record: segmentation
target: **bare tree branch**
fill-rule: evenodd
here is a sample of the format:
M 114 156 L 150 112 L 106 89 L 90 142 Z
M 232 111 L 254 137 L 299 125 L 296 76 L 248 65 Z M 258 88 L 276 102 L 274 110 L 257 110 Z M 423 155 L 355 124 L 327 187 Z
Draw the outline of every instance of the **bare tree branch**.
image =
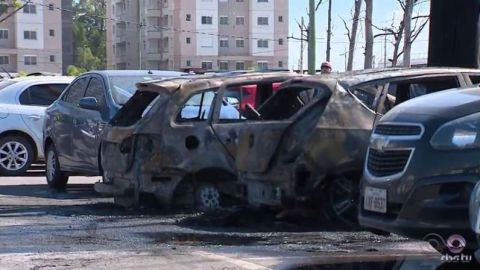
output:
M 348 26 L 346 21 L 341 17 L 340 18 L 344 24 L 344 26 L 347 32 L 347 36 L 350 42 L 351 38 L 351 32 L 349 27 Z

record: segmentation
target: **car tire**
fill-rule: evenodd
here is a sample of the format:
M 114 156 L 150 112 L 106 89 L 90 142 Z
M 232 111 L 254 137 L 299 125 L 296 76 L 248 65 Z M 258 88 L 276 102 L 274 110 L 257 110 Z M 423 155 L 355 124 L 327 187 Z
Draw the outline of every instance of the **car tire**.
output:
M 20 136 L 7 136 L 0 138 L 0 174 L 6 176 L 18 176 L 24 174 L 30 167 L 34 159 L 34 155 L 33 146 L 28 140 Z
M 57 153 L 54 146 L 52 145 L 47 147 L 45 158 L 46 168 L 46 177 L 48 185 L 52 188 L 57 189 L 64 189 L 67 184 L 69 176 L 66 172 L 60 170 L 60 165 L 58 159 Z
M 195 188 L 195 203 L 197 208 L 201 210 L 210 210 L 217 209 L 221 207 L 222 199 L 222 195 L 217 185 L 213 183 L 207 182 L 200 182 Z
M 358 182 L 350 177 L 346 176 L 340 176 L 329 180 L 331 181 L 326 186 L 326 191 L 324 205 L 326 208 L 327 215 L 333 222 L 339 222 L 343 225 L 352 229 L 354 228 L 358 228 L 358 203 L 359 195 Z

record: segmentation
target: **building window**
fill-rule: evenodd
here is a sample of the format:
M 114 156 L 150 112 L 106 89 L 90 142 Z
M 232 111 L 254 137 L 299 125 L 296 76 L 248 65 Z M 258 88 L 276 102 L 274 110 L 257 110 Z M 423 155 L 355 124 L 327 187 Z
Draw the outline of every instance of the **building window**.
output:
M 260 61 L 262 62 L 257 62 L 258 70 L 264 71 L 262 70 L 268 70 L 268 62 Z
M 37 65 L 37 56 L 24 56 L 24 64 L 27 65 Z
M 260 25 L 266 25 L 270 24 L 268 22 L 268 17 L 258 17 L 257 20 L 257 24 Z
M 55 35 L 55 31 L 52 29 L 49 30 L 49 35 L 52 37 L 56 36 Z
M 229 70 L 228 63 L 229 62 L 225 62 L 223 61 L 219 63 L 219 69 L 222 70 Z
M 54 10 L 54 5 L 53 4 L 49 4 L 48 7 L 49 10 L 52 11 Z
M 229 24 L 228 19 L 228 17 L 226 16 L 221 16 L 220 19 L 220 25 L 227 25 Z
M 242 39 L 237 39 L 236 42 L 236 47 L 239 48 L 244 48 L 245 46 L 245 41 Z
M 283 68 L 283 61 L 279 61 L 278 63 L 278 67 L 281 68 Z
M 278 38 L 278 43 L 279 45 L 283 45 L 284 43 L 284 41 L 281 37 L 279 40 Z
M 186 21 L 191 21 L 191 14 L 186 14 Z
M 7 56 L 0 56 L 0 65 L 8 65 L 9 63 L 9 57 Z
M 37 39 L 37 35 L 36 31 L 24 31 L 24 39 L 29 40 L 35 40 Z
M 186 38 L 186 43 L 189 44 L 191 44 L 191 38 L 189 37 Z
M 55 55 L 50 55 L 50 62 L 55 62 Z
M 32 4 L 28 4 L 23 7 L 24 14 L 25 13 L 32 14 L 36 14 L 36 6 Z
M 8 39 L 8 30 L 6 29 L 0 29 L 0 39 Z
M 202 16 L 201 19 L 201 23 L 205 25 L 210 25 L 212 24 L 212 20 L 213 21 L 211 16 Z
M 243 62 L 237 62 L 236 65 L 236 70 L 245 70 L 245 63 Z
M 261 39 L 257 41 L 257 47 L 260 48 L 267 48 L 269 47 L 268 40 Z
M 229 47 L 229 43 L 228 39 L 220 39 L 220 47 L 225 48 Z
M 245 23 L 245 18 L 243 17 L 236 17 L 236 25 L 244 25 Z
M 236 2 L 244 2 L 244 0 L 236 0 Z
M 279 22 L 283 22 L 283 16 L 279 16 L 278 19 Z
M 191 60 L 186 60 L 186 66 L 189 67 L 191 66 Z
M 268 0 L 257 0 L 258 3 L 268 3 Z
M 213 62 L 209 61 L 202 61 L 202 69 L 211 70 L 213 69 Z

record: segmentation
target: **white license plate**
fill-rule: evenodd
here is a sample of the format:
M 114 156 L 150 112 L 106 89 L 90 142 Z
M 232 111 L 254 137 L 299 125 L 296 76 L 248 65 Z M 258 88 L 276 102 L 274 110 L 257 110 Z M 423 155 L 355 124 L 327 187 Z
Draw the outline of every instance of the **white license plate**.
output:
M 364 197 L 364 209 L 370 211 L 385 213 L 387 212 L 387 192 L 385 189 L 381 189 L 375 188 L 367 187 L 365 188 Z

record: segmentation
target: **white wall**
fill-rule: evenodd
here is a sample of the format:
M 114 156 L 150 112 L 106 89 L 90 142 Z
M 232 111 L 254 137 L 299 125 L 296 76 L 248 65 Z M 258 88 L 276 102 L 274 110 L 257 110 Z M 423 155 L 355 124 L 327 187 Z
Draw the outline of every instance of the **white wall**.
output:
M 274 27 L 275 23 L 274 8 L 274 0 L 271 0 L 267 3 L 259 2 L 252 0 L 250 3 L 250 36 L 252 39 L 250 40 L 251 46 L 251 54 L 254 56 L 274 56 L 275 41 L 273 41 L 274 37 Z M 258 48 L 257 44 L 258 40 L 256 39 L 269 39 L 269 48 Z M 268 17 L 268 25 L 258 25 L 258 17 Z
M 17 46 L 18 48 L 29 49 L 44 49 L 44 29 L 43 25 L 44 7 L 36 5 L 36 14 L 24 13 L 22 9 L 16 14 L 17 32 L 16 38 Z M 35 40 L 24 40 L 24 31 L 36 31 L 37 39 Z M 39 2 L 45 2 L 42 0 L 38 1 Z
M 197 55 L 202 56 L 218 56 L 219 39 L 218 35 L 219 31 L 218 26 L 218 0 L 196 0 L 196 30 L 194 31 L 207 33 L 213 35 L 200 34 L 196 34 L 197 40 Z M 212 16 L 212 25 L 202 25 L 202 16 Z

